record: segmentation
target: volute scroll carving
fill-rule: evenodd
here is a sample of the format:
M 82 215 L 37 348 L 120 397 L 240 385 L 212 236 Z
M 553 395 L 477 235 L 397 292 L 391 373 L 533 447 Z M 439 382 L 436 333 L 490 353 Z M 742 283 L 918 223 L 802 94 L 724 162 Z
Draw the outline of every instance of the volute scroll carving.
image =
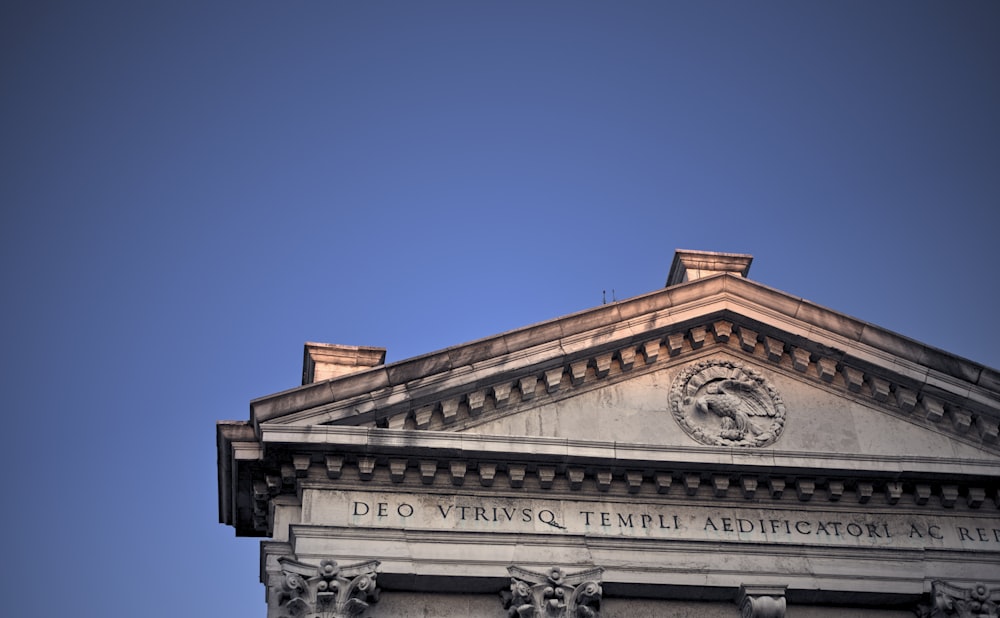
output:
M 600 605 L 603 592 L 600 581 L 603 568 L 599 567 L 567 575 L 560 567 L 549 568 L 544 574 L 512 566 L 507 569 L 511 577 L 510 589 L 500 592 L 508 618 L 600 618 Z
M 785 587 L 751 586 L 743 585 L 740 590 L 738 600 L 741 618 L 784 618 L 786 609 Z
M 376 570 L 380 562 L 375 560 L 340 567 L 335 560 L 322 560 L 318 566 L 307 564 L 282 556 L 278 561 L 283 571 L 278 583 L 272 586 L 272 611 L 268 615 L 277 618 L 359 618 L 371 604 L 378 601 L 379 593 Z
M 930 603 L 920 605 L 914 613 L 921 618 L 997 618 L 1000 613 L 1000 587 L 992 587 L 982 583 L 977 583 L 968 587 L 964 587 L 941 581 L 933 581 L 932 586 Z
M 785 424 L 785 406 L 779 393 L 763 376 L 753 369 L 739 362 L 720 359 L 709 359 L 689 365 L 675 378 L 669 392 L 670 408 L 675 419 L 685 432 L 700 443 L 716 446 L 760 447 L 769 445 L 776 441 L 782 432 Z

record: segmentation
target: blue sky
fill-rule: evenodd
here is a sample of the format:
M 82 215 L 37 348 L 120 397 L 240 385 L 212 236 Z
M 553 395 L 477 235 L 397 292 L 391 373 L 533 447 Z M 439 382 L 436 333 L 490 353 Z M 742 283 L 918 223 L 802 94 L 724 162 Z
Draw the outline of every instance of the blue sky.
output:
M 217 521 L 214 422 L 248 417 L 248 400 L 298 385 L 304 341 L 386 346 L 390 362 L 598 305 L 604 290 L 620 299 L 662 287 L 675 248 L 752 253 L 750 278 L 985 364 L 1000 367 L 996 326 L 1000 167 L 1000 5 L 994 2 L 175 2 L 7 2 L 0 4 L 0 245 L 3 291 L 3 355 L 6 570 L 0 613 L 30 617 L 70 608 L 74 616 L 264 616 L 255 540 L 237 538 Z

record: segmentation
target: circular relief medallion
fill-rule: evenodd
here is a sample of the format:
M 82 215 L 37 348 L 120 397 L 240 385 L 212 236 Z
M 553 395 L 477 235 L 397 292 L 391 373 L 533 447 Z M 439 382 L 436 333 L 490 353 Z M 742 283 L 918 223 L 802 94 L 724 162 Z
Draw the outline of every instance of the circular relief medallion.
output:
M 781 435 L 785 420 L 785 408 L 780 396 L 770 383 L 754 370 L 736 362 L 717 359 L 698 362 L 686 368 L 675 379 L 669 391 L 670 406 L 674 417 L 683 429 L 696 440 L 704 444 L 722 446 L 760 447 L 770 445 Z

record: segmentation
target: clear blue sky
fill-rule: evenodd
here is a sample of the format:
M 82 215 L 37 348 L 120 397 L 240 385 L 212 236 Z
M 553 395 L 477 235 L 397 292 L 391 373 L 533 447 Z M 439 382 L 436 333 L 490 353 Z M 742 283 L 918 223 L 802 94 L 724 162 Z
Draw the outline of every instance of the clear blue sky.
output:
M 248 400 L 298 385 L 304 341 L 385 346 L 390 362 L 597 305 L 604 289 L 621 299 L 662 287 L 675 248 L 752 253 L 753 279 L 994 367 L 1000 366 L 997 329 L 1000 154 L 1000 2 L 377 2 L 6 1 L 0 7 L 0 254 L 2 258 L 4 557 L 0 614 L 15 616 L 264 617 L 256 540 L 239 539 L 217 521 L 214 422 L 248 417 Z

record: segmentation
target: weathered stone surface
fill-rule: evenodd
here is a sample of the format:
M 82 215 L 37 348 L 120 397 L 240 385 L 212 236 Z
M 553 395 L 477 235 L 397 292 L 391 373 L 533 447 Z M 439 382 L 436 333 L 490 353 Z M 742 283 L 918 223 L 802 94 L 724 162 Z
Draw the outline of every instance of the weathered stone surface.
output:
M 671 286 L 723 273 L 729 273 L 742 277 L 747 276 L 753 257 L 747 254 L 726 253 L 679 250 L 675 252 L 668 276 L 666 285 Z
M 893 416 L 873 399 L 871 404 L 844 400 L 832 394 L 817 391 L 759 365 L 745 363 L 771 378 L 774 389 L 780 393 L 786 410 L 787 423 L 778 442 L 782 450 L 835 453 L 908 455 L 918 453 L 952 457 L 959 453 L 966 457 L 993 457 L 968 446 L 945 439 L 940 434 Z M 690 445 L 698 443 L 678 430 L 666 412 L 668 385 L 683 365 L 664 366 L 662 378 L 659 373 L 636 376 L 626 383 L 618 383 L 534 410 L 528 410 L 487 421 L 466 431 L 478 434 L 517 435 L 541 435 L 599 441 L 614 434 L 620 441 L 643 444 Z
M 508 616 L 531 616 L 559 618 L 599 618 L 602 593 L 600 578 L 603 569 L 599 567 L 575 573 L 568 573 L 559 567 L 552 567 L 541 573 L 511 565 L 508 570 L 511 576 L 511 582 L 508 589 L 501 592 L 503 607 L 508 610 Z
M 304 385 L 339 377 L 353 372 L 384 364 L 386 353 L 384 348 L 317 343 L 305 343 L 304 349 L 303 376 L 302 382 Z
M 741 618 L 784 618 L 786 607 L 785 586 L 772 586 L 744 585 L 740 587 L 738 603 L 740 607 Z
M 278 561 L 281 566 L 282 572 L 270 591 L 269 615 L 274 617 L 308 615 L 332 618 L 357 618 L 365 614 L 372 604 L 378 601 L 379 593 L 376 570 L 379 564 L 376 560 L 344 566 L 340 565 L 334 560 L 322 560 L 317 567 L 282 556 Z
M 372 367 L 253 401 L 250 423 L 221 423 L 217 430 L 221 519 L 242 535 L 271 536 L 263 545 L 262 578 L 269 592 L 269 616 L 451 616 L 558 615 L 575 607 L 572 616 L 781 616 L 900 616 L 899 608 L 948 603 L 956 611 L 990 611 L 1000 557 L 1000 373 L 737 276 L 685 266 L 685 281 L 655 292 L 385 366 Z M 370 579 L 385 591 L 376 607 L 373 597 L 353 597 L 344 566 L 327 578 L 315 570 L 333 555 L 340 565 L 378 564 Z M 580 604 L 565 577 L 600 568 L 599 592 Z M 292 561 L 302 566 L 301 587 L 283 580 Z M 350 597 L 368 605 L 337 605 Z M 508 590 L 506 608 L 497 593 Z

